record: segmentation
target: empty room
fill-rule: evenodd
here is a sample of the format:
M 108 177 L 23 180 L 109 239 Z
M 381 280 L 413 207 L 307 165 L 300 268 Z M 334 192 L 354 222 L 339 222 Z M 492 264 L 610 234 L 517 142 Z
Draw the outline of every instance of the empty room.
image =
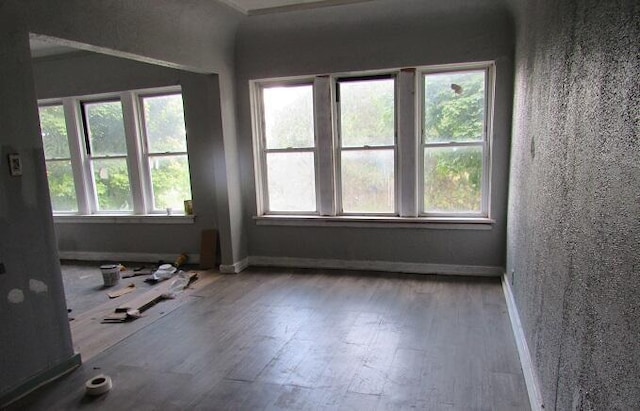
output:
M 335 410 L 638 410 L 640 397 L 640 3 L 633 0 L 67 0 L 0 0 L 0 410 L 126 409 L 189 410 L 320 409 Z

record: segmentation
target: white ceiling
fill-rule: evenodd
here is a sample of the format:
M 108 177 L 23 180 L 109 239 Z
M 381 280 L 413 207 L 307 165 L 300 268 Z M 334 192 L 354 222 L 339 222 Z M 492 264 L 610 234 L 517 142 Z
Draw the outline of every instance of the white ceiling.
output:
M 248 15 L 277 12 L 324 7 L 341 5 L 367 1 L 372 0 L 219 0 Z

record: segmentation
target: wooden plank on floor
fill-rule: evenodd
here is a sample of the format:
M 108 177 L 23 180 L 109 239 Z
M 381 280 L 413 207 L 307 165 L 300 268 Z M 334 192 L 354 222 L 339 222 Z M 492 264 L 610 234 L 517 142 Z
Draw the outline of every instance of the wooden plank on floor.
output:
M 202 230 L 201 235 L 200 267 L 202 269 L 209 269 L 214 267 L 216 262 L 217 249 L 217 245 L 218 235 L 217 230 L 213 229 L 208 229 L 206 230 Z
M 82 355 L 83 361 L 87 361 L 95 356 L 141 329 L 151 324 L 187 302 L 194 294 L 221 278 L 219 273 L 200 271 L 199 279 L 186 289 L 175 299 L 163 301 L 160 305 L 149 310 L 140 318 L 130 323 L 112 324 L 101 324 L 102 319 L 113 314 L 116 308 L 120 306 L 134 304 L 138 301 L 147 299 L 149 295 L 157 293 L 169 287 L 170 279 L 145 292 L 127 294 L 117 299 L 108 300 L 103 304 L 77 316 L 70 324 L 74 349 Z M 126 301 L 122 302 L 125 297 L 129 297 Z

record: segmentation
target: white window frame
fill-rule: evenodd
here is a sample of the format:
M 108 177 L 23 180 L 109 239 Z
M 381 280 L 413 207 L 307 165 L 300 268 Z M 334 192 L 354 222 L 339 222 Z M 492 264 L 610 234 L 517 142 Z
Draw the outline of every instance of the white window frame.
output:
M 334 79 L 335 89 L 338 90 L 340 83 L 346 83 L 356 81 L 362 81 L 382 79 L 389 79 L 393 81 L 394 89 L 394 141 L 392 145 L 370 146 L 366 145 L 362 146 L 342 147 L 341 102 L 338 97 L 338 93 L 336 91 L 335 107 L 337 114 L 335 117 L 337 139 L 334 145 L 336 162 L 335 170 L 336 198 L 336 203 L 337 215 L 348 216 L 398 216 L 398 202 L 398 128 L 397 124 L 398 114 L 398 83 L 397 76 L 395 72 L 364 75 L 336 76 Z M 394 189 L 393 198 L 393 210 L 390 212 L 374 212 L 368 213 L 346 212 L 344 210 L 342 194 L 342 153 L 350 151 L 368 151 L 389 150 L 393 150 Z
M 65 115 L 65 125 L 67 130 L 66 134 L 67 138 L 67 142 L 69 149 L 69 157 L 60 157 L 46 158 L 45 154 L 45 164 L 48 169 L 49 162 L 58 162 L 67 161 L 71 163 L 72 172 L 74 172 L 74 168 L 78 167 L 76 166 L 72 160 L 72 156 L 73 158 L 71 143 L 68 130 L 68 126 L 66 122 L 66 111 L 62 102 L 62 101 L 50 100 L 46 103 L 40 104 L 39 103 L 38 108 L 56 107 L 57 106 L 62 107 L 63 111 Z M 75 172 L 73 178 L 76 195 L 76 207 L 78 210 L 78 186 L 75 182 Z M 56 211 L 57 214 L 63 214 L 67 215 L 72 214 L 76 214 L 78 211 Z
M 255 169 L 261 172 L 255 176 L 261 182 L 257 185 L 261 188 L 256 191 L 256 200 L 261 210 L 270 215 L 319 215 L 321 207 L 318 193 L 319 187 L 318 140 L 316 114 L 316 92 L 313 78 L 296 78 L 288 80 L 273 80 L 256 83 L 252 86 L 253 92 L 251 96 L 253 111 L 253 134 L 259 137 L 254 140 L 254 152 L 259 154 L 253 158 Z M 313 147 L 297 148 L 267 148 L 266 139 L 266 128 L 264 112 L 264 90 L 269 88 L 282 87 L 295 87 L 298 86 L 312 86 L 314 129 Z M 269 204 L 267 158 L 267 153 L 296 153 L 294 152 L 313 153 L 314 161 L 315 193 L 315 211 L 271 211 Z
M 257 214 L 254 218 L 260 225 L 290 225 L 386 227 L 391 226 L 413 228 L 458 229 L 491 229 L 493 222 L 490 213 L 495 67 L 494 61 L 417 67 L 359 72 L 336 73 L 314 76 L 249 80 L 252 120 Z M 424 170 L 423 113 L 424 87 L 424 75 L 439 72 L 466 71 L 470 70 L 485 70 L 485 127 L 483 141 L 482 210 L 477 213 L 423 213 Z M 336 100 L 336 83 L 345 78 L 372 77 L 386 75 L 395 79 L 395 212 L 379 214 L 341 212 L 340 160 L 341 154 L 339 131 L 339 107 Z M 264 136 L 263 112 L 261 89 L 266 86 L 295 84 L 314 83 L 314 119 L 316 134 L 316 198 L 318 205 L 318 213 L 285 213 L 269 212 L 266 206 L 267 191 L 265 165 L 263 156 Z
M 125 154 L 105 155 L 95 155 L 92 151 L 90 145 L 90 134 L 88 120 L 85 108 L 85 104 L 94 104 L 119 102 L 122 111 L 123 119 L 123 128 L 125 131 L 125 144 L 128 144 L 127 131 L 127 122 L 125 116 L 124 100 L 122 95 L 114 95 L 113 97 L 91 98 L 80 99 L 79 102 L 81 115 L 80 120 L 82 125 L 81 136 L 84 144 L 83 149 L 85 156 L 84 167 L 84 171 L 87 177 L 88 190 L 91 194 L 87 202 L 91 214 L 121 214 L 123 211 L 113 210 L 99 210 L 99 204 L 94 173 L 94 162 L 102 160 L 124 160 L 127 164 L 127 172 L 129 180 L 129 188 L 132 194 L 132 202 L 131 207 L 134 214 L 136 210 L 136 204 L 133 193 L 133 182 L 136 176 L 132 176 L 132 171 L 130 166 L 131 158 L 128 148 Z
M 486 63 L 471 63 L 467 64 L 435 66 L 420 69 L 416 77 L 419 99 L 417 103 L 420 135 L 419 166 L 419 185 L 418 196 L 420 215 L 427 217 L 447 217 L 452 216 L 463 217 L 482 217 L 489 218 L 490 208 L 490 189 L 492 134 L 495 74 L 495 66 L 493 62 Z M 472 71 L 484 71 L 485 113 L 482 141 L 463 142 L 427 143 L 425 139 L 425 120 L 424 116 L 425 82 L 426 75 L 444 73 L 463 73 Z M 481 204 L 481 209 L 477 212 L 435 212 L 424 211 L 424 150 L 428 147 L 441 147 L 445 148 L 460 147 L 482 147 Z
M 133 148 L 140 152 L 141 161 L 141 178 L 143 182 L 141 189 L 142 197 L 143 209 L 146 210 L 146 214 L 165 214 L 165 210 L 154 208 L 154 197 L 152 177 L 150 162 L 152 158 L 183 156 L 187 157 L 187 163 L 189 166 L 188 155 L 188 150 L 180 151 L 152 152 L 149 147 L 149 142 L 147 134 L 146 120 L 144 108 L 144 99 L 148 98 L 179 95 L 182 99 L 181 89 L 177 88 L 162 91 L 158 90 L 142 92 L 136 93 L 137 103 L 134 107 L 134 111 L 137 112 L 140 140 L 141 144 L 139 148 Z M 181 214 L 178 210 L 177 214 Z
M 194 216 L 185 216 L 183 210 L 173 210 L 170 216 L 165 211 L 152 209 L 153 202 L 151 178 L 148 159 L 145 155 L 146 138 L 142 104 L 142 98 L 150 96 L 183 94 L 180 86 L 170 86 L 157 88 L 108 93 L 39 100 L 37 106 L 63 105 L 78 207 L 78 212 L 54 212 L 55 222 L 138 223 L 152 222 L 159 223 L 194 222 Z M 85 137 L 85 121 L 81 104 L 114 101 L 121 101 L 127 150 L 127 156 L 89 156 L 87 148 L 88 141 Z M 99 211 L 95 186 L 92 171 L 92 161 L 104 158 L 126 158 L 133 204 L 132 212 L 112 211 Z M 155 218 L 145 221 L 146 216 Z M 184 154 L 188 156 L 187 152 L 176 154 Z

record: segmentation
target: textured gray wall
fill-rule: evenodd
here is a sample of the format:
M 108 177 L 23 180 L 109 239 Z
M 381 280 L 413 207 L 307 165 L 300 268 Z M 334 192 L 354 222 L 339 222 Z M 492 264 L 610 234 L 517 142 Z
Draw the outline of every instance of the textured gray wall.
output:
M 59 265 L 57 258 L 42 146 L 39 129 L 35 92 L 31 75 L 31 67 L 27 32 L 21 29 L 20 10 L 0 0 L 0 151 L 0 261 L 6 267 L 6 273 L 0 273 L 0 370 L 0 397 L 33 376 L 63 363 L 71 358 L 73 354 Z M 19 153 L 22 159 L 23 173 L 21 177 L 10 177 L 7 156 L 12 153 Z
M 520 5 L 516 59 L 515 99 L 509 208 L 507 267 L 531 353 L 538 371 L 546 409 L 570 410 L 638 409 L 640 402 L 640 187 L 640 143 L 638 134 L 640 113 L 640 2 L 633 0 L 549 0 Z
M 382 0 L 345 6 L 271 15 L 249 17 L 240 26 L 237 38 L 238 118 L 244 193 L 246 230 L 249 237 L 249 254 L 255 256 L 355 260 L 374 260 L 419 263 L 490 266 L 504 267 L 509 137 L 511 124 L 513 32 L 509 16 L 499 1 L 426 1 L 406 0 L 400 8 L 395 1 Z M 304 227 L 256 226 L 252 220 L 256 207 L 248 81 L 254 79 L 424 65 L 491 60 L 497 60 L 497 81 L 493 156 L 491 214 L 496 221 L 491 231 L 400 228 Z
M 217 76 L 192 73 L 89 52 L 79 53 L 35 60 L 33 66 L 38 99 L 72 96 L 174 85 L 182 85 L 185 112 L 193 198 L 196 220 L 194 224 L 128 224 L 56 223 L 56 229 L 59 251 L 118 252 L 177 254 L 184 252 L 195 255 L 199 252 L 201 229 L 217 228 L 217 220 L 227 221 L 230 217 L 221 211 L 216 200 L 217 193 L 224 190 L 225 184 L 219 184 L 220 177 L 215 175 L 213 164 L 223 155 L 222 128 L 219 108 L 212 107 L 219 99 L 219 94 L 208 89 L 210 83 L 216 86 Z M 220 246 L 230 255 L 230 245 L 227 237 Z

